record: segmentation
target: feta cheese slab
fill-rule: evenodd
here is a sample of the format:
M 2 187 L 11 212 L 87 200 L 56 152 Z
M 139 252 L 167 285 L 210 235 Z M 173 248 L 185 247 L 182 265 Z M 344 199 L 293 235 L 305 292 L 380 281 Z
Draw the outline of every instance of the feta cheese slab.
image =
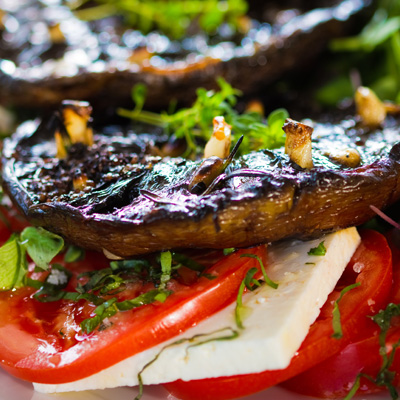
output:
M 356 228 L 349 228 L 311 241 L 287 241 L 271 245 L 268 249 L 268 264 L 266 268 L 268 277 L 278 283 L 279 287 L 274 289 L 265 284 L 254 291 L 243 295 L 243 302 L 246 312 L 243 321 L 244 329 L 238 329 L 234 319 L 235 303 L 229 306 L 176 337 L 84 379 L 66 384 L 34 384 L 35 391 L 44 392 L 64 392 L 138 385 L 138 374 L 142 371 L 143 384 L 156 384 L 168 382 L 178 379 L 188 380 L 251 373 L 286 368 L 307 334 L 310 326 L 316 319 L 322 306 L 333 289 L 360 241 Z M 323 240 L 326 252 L 324 256 L 308 255 L 309 251 L 319 245 Z M 233 334 L 239 334 L 234 340 L 208 340 L 227 337 Z

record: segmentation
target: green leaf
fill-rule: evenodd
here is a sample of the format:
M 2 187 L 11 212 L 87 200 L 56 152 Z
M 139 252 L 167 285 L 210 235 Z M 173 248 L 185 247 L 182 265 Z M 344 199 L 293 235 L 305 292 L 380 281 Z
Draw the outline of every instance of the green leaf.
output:
M 181 253 L 173 253 L 172 256 L 173 260 L 178 263 L 183 265 L 188 268 L 192 270 L 200 273 L 204 271 L 205 267 L 196 261 L 189 257 Z
M 317 247 L 313 248 L 311 248 L 307 254 L 309 255 L 320 256 L 324 256 L 326 253 L 326 249 L 324 245 L 324 241 L 322 241 Z
M 227 248 L 223 249 L 223 254 L 226 256 L 231 254 L 235 252 L 237 250 L 234 248 Z
M 67 250 L 64 256 L 64 261 L 67 263 L 72 263 L 78 261 L 83 260 L 85 256 L 85 250 L 77 246 L 71 245 L 70 245 Z
M 24 247 L 20 245 L 17 235 L 12 235 L 8 241 L 4 245 L 0 247 L 0 290 L 11 290 L 12 288 L 21 286 L 23 282 L 27 269 L 25 253 Z
M 49 232 L 42 228 L 26 227 L 21 234 L 21 239 L 29 255 L 37 266 L 43 269 L 47 269 L 49 264 L 54 257 L 63 249 L 64 243 L 63 239 L 59 236 L 50 232 Z
M 362 284 L 359 282 L 354 284 L 353 284 L 346 287 L 340 292 L 340 295 L 338 299 L 334 302 L 334 306 L 332 314 L 333 318 L 332 321 L 333 329 L 334 333 L 332 335 L 333 338 L 338 339 L 342 338 L 343 335 L 341 323 L 341 317 L 339 307 L 339 303 L 345 294 L 351 290 L 355 288 L 360 286 Z
M 238 154 L 245 154 L 253 150 L 264 148 L 276 148 L 282 146 L 285 142 L 285 135 L 282 127 L 288 115 L 287 110 L 281 109 L 273 111 L 268 117 L 268 125 L 263 122 L 263 118 L 259 113 L 251 112 L 240 114 L 233 108 L 237 101 L 237 97 L 242 93 L 234 88 L 220 76 L 217 80 L 220 91 L 208 91 L 203 88 L 197 89 L 197 97 L 191 108 L 184 108 L 172 114 L 163 113 L 159 114 L 144 111 L 137 107 L 132 111 L 122 109 L 118 110 L 119 115 L 135 120 L 162 127 L 168 135 L 173 135 L 178 138 L 186 138 L 187 151 L 183 156 L 195 156 L 203 153 L 205 144 L 211 136 L 213 131 L 213 119 L 217 116 L 223 116 L 228 124 L 232 125 L 232 134 L 233 144 L 244 134 L 244 139 Z
M 172 255 L 170 251 L 164 251 L 166 252 L 162 252 L 160 256 L 160 260 L 162 272 L 160 280 L 160 289 L 165 289 L 165 288 L 171 277 L 172 265 Z
M 273 281 L 267 276 L 265 268 L 263 263 L 260 257 L 254 254 L 248 253 L 250 254 L 243 254 L 240 256 L 241 258 L 245 257 L 257 259 L 257 261 L 258 261 L 266 284 L 274 289 L 277 289 L 279 286 L 279 284 Z
M 194 24 L 199 24 L 204 31 L 211 33 L 220 26 L 223 22 L 227 22 L 235 30 L 239 28 L 239 17 L 246 14 L 247 4 L 244 0 L 196 0 L 174 1 L 146 0 L 115 0 L 106 2 L 103 0 L 97 0 L 98 3 L 107 3 L 79 9 L 74 13 L 80 18 L 86 20 L 93 20 L 108 17 L 106 16 L 118 15 L 123 17 L 126 23 L 137 29 L 141 30 L 145 34 L 155 29 L 160 31 L 174 39 L 178 39 L 184 36 L 187 32 L 188 28 Z
M 64 298 L 66 292 L 62 290 L 67 286 L 72 274 L 71 272 L 59 264 L 53 264 L 49 274 L 44 282 L 40 282 L 41 284 L 39 291 L 34 294 L 35 299 L 41 302 L 50 302 L 57 301 Z M 37 287 L 38 283 L 29 279 L 28 285 L 35 287 Z
M 141 110 L 143 108 L 147 94 L 147 87 L 146 85 L 142 83 L 138 83 L 133 87 L 132 92 L 132 98 L 135 104 L 135 111 L 137 112 Z
M 164 302 L 165 300 L 172 292 L 158 289 L 154 289 L 140 295 L 133 299 L 127 300 L 120 302 L 116 303 L 116 307 L 121 311 L 125 311 L 145 305 L 150 304 L 156 301 Z
M 117 299 L 113 298 L 95 308 L 94 312 L 95 316 L 91 318 L 88 318 L 82 321 L 80 325 L 83 331 L 88 334 L 95 330 L 105 319 L 110 317 L 116 314 L 118 310 L 115 306 Z

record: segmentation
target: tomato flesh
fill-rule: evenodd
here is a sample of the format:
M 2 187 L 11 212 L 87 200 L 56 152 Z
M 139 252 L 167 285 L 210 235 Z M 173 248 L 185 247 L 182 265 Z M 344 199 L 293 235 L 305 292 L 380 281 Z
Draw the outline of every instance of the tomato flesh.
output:
M 266 371 L 260 373 L 189 381 L 185 382 L 180 380 L 164 385 L 168 391 L 178 398 L 184 400 L 227 400 L 249 395 L 265 389 L 284 381 L 303 372 L 342 350 L 349 342 L 358 338 L 375 329 L 375 325 L 367 316 L 375 314 L 386 302 L 390 292 L 392 280 L 392 261 L 390 249 L 384 237 L 375 231 L 363 231 L 362 236 L 362 242 L 356 251 L 346 269 L 345 273 L 321 310 L 320 316 L 311 327 L 307 337 L 287 368 L 282 370 Z M 343 332 L 343 338 L 339 340 L 332 338 L 332 317 L 333 303 L 337 298 L 342 288 L 354 282 L 361 282 L 360 286 L 346 293 L 340 302 L 341 320 Z
M 71 382 L 89 376 L 118 362 L 167 340 L 177 335 L 236 300 L 239 287 L 248 270 L 254 267 L 259 269 L 259 262 L 253 258 L 240 258 L 242 254 L 251 252 L 266 262 L 266 249 L 264 245 L 250 249 L 241 250 L 223 258 L 205 272 L 215 277 L 214 280 L 202 275 L 191 285 L 184 284 L 177 280 L 170 280 L 168 289 L 174 291 L 164 303 L 156 302 L 128 311 L 120 312 L 110 318 L 112 325 L 103 330 L 96 330 L 88 335 L 82 333 L 78 325 L 82 320 L 93 315 L 94 306 L 83 299 L 78 302 L 63 300 L 52 303 L 40 303 L 31 296 L 36 291 L 32 288 L 23 288 L 12 291 L 0 293 L 0 362 L 2 367 L 17 377 L 34 382 L 52 384 Z M 108 266 L 108 262 L 101 254 L 89 253 L 84 262 L 74 263 L 70 269 L 76 275 L 82 271 Z M 127 289 L 119 294 L 119 301 L 136 296 L 153 288 L 152 284 L 132 283 Z

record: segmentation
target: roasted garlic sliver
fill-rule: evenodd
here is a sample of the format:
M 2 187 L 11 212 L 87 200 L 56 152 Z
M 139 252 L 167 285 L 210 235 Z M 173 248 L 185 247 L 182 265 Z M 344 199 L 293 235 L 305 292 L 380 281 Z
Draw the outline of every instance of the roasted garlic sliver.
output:
M 77 143 L 82 143 L 90 147 L 93 143 L 93 133 L 92 129 L 89 125 L 91 118 L 92 107 L 87 102 L 73 101 L 64 101 L 62 104 L 62 119 L 66 130 L 72 144 Z
M 309 126 L 291 119 L 287 119 L 283 127 L 286 134 L 285 151 L 289 156 L 292 161 L 301 167 L 308 169 L 313 168 L 311 134 L 312 136 L 313 128 Z
M 386 108 L 384 104 L 377 96 L 372 90 L 366 87 L 359 87 L 355 94 L 355 101 L 357 112 L 361 119 L 363 124 L 369 127 L 376 127 L 382 124 L 386 118 L 387 112 Z
M 360 154 L 357 149 L 353 148 L 345 148 L 347 149 L 335 150 L 324 154 L 329 157 L 332 161 L 345 167 L 352 168 L 358 167 L 361 163 L 361 158 Z
M 229 154 L 231 142 L 231 126 L 226 123 L 224 117 L 220 116 L 214 118 L 213 123 L 213 132 L 212 136 L 207 143 L 205 147 L 204 154 L 204 158 L 208 158 L 214 156 L 221 158 L 226 158 Z

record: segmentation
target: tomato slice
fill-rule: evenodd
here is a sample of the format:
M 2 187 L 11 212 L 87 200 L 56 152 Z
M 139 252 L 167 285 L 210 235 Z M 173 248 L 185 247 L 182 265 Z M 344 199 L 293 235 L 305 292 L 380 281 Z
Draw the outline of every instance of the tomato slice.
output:
M 362 336 L 374 329 L 374 324 L 367 316 L 375 314 L 385 304 L 389 295 L 392 281 L 392 261 L 390 248 L 382 235 L 374 231 L 365 231 L 361 233 L 362 241 L 349 263 L 343 276 L 323 307 L 319 318 L 311 327 L 307 337 L 287 368 L 282 370 L 266 371 L 260 373 L 189 381 L 185 382 L 180 380 L 164 385 L 170 393 L 182 400 L 227 400 L 249 395 L 265 389 L 284 381 L 312 367 L 342 350 L 350 341 Z M 342 288 L 354 282 L 361 282 L 360 286 L 346 293 L 340 302 L 341 321 L 343 332 L 343 338 L 339 340 L 332 338 L 332 318 L 333 302 L 337 299 Z
M 382 359 L 379 352 L 380 348 L 378 336 L 377 334 L 347 345 L 340 353 L 328 359 L 314 367 L 285 382 L 283 386 L 288 389 L 301 394 L 321 398 L 327 398 L 331 399 L 344 398 L 352 387 L 359 373 L 362 373 L 375 378 L 382 364 Z M 361 377 L 359 389 L 356 394 L 362 395 L 380 392 L 386 388 L 383 386 L 377 386 L 367 378 Z M 389 330 L 386 343 L 388 352 L 390 352 L 393 344 L 397 343 L 400 339 L 400 327 L 394 327 Z M 396 372 L 394 384 L 399 384 L 400 374 L 400 352 L 396 350 L 396 355 L 390 369 Z
M 353 385 L 359 372 L 375 378 L 382 364 L 382 359 L 380 354 L 379 329 L 377 325 L 374 329 L 365 331 L 366 337 L 349 344 L 339 353 L 310 369 L 283 383 L 286 388 L 301 394 L 323 398 L 342 398 L 346 396 Z M 400 249 L 396 246 L 398 230 L 392 230 L 386 234 L 392 252 L 393 264 L 393 282 L 389 302 L 399 304 L 400 300 Z M 362 395 L 382 391 L 385 387 L 377 386 L 368 379 L 361 377 L 358 394 Z M 388 331 L 386 343 L 389 352 L 393 346 L 400 338 L 400 322 L 397 318 L 392 328 Z M 400 376 L 400 355 L 397 350 L 391 369 L 396 372 L 395 383 L 399 384 Z
M 259 262 L 253 258 L 240 258 L 241 254 L 251 252 L 266 262 L 266 249 L 264 245 L 250 249 L 241 250 L 223 258 L 207 271 L 214 279 L 202 275 L 190 287 L 175 280 L 170 280 L 168 288 L 174 292 L 163 302 L 155 302 L 129 311 L 119 312 L 109 320 L 113 323 L 104 330 L 96 330 L 88 335 L 83 335 L 79 329 L 79 322 L 92 315 L 94 306 L 83 300 L 76 302 L 64 300 L 51 303 L 40 303 L 32 297 L 35 289 L 26 287 L 14 291 L 0 293 L 0 362 L 2 367 L 17 377 L 34 382 L 51 384 L 71 382 L 91 375 L 133 355 L 152 347 L 179 334 L 203 319 L 235 301 L 239 287 L 248 270 L 254 267 L 259 269 Z M 91 253 L 84 262 L 74 264 L 71 269 L 76 274 L 106 261 L 102 255 Z M 142 283 L 132 283 L 129 290 L 120 293 L 120 301 L 125 299 L 131 294 L 135 297 L 149 288 Z

